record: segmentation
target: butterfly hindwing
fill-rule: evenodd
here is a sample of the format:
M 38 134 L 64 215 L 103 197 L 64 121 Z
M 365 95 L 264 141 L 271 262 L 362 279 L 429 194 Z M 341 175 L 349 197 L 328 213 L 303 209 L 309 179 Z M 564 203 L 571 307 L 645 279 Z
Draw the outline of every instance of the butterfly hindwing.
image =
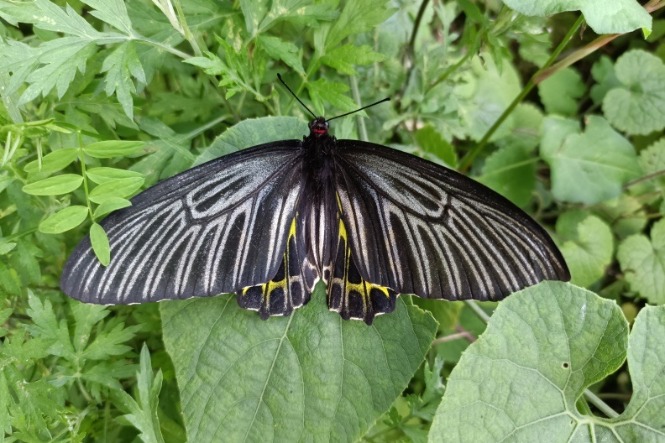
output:
M 246 287 L 237 292 L 237 299 L 240 306 L 244 308 L 257 311 L 263 320 L 270 316 L 281 315 L 286 316 L 291 314 L 293 310 L 305 304 L 309 301 L 311 294 L 307 287 L 303 273 L 303 266 L 304 249 L 296 234 L 296 218 L 291 224 L 287 241 L 281 264 L 275 276 L 269 281 L 265 283 Z
M 112 259 L 108 267 L 102 266 L 93 253 L 89 238 L 81 242 L 70 257 L 62 273 L 61 286 L 65 293 L 82 301 L 106 304 L 132 303 L 213 295 L 236 291 L 244 287 L 269 281 L 282 265 L 290 223 L 294 218 L 302 186 L 302 141 L 291 140 L 268 144 L 245 150 L 208 162 L 162 182 L 140 194 L 132 200 L 132 206 L 113 213 L 101 223 L 109 238 Z
M 349 239 L 356 266 L 363 278 L 394 289 L 400 293 L 411 293 L 428 298 L 496 300 L 525 287 L 547 279 L 568 280 L 570 276 L 562 256 L 548 235 L 540 226 L 504 197 L 460 174 L 411 155 L 375 144 L 352 140 L 339 140 L 337 144 L 336 160 L 337 188 L 343 219 L 349 231 Z
M 329 309 L 339 312 L 343 319 L 358 319 L 370 325 L 376 315 L 392 312 L 395 307 L 397 293 L 392 289 L 366 281 L 359 272 L 348 240 L 348 234 L 343 221 L 339 220 L 339 237 L 336 257 L 333 264 L 332 273 L 328 286 L 328 303 Z

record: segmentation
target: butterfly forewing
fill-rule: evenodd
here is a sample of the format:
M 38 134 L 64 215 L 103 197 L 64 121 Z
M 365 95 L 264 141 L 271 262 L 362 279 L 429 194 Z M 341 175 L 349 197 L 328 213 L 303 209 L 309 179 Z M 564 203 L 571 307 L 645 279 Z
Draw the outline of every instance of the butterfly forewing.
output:
M 214 160 L 165 181 L 138 195 L 132 202 L 132 206 L 112 214 L 101 223 L 109 237 L 112 259 L 108 267 L 103 267 L 95 257 L 88 238 L 78 246 L 67 263 L 62 275 L 61 286 L 66 294 L 83 301 L 108 304 L 133 303 L 211 295 L 239 290 L 244 287 L 267 282 L 276 274 L 283 261 L 289 227 L 293 221 L 302 188 L 302 150 L 300 141 L 292 140 L 263 145 Z
M 359 271 L 366 281 L 392 288 L 400 293 L 411 293 L 428 298 L 498 300 L 515 291 L 547 279 L 568 280 L 570 276 L 562 256 L 545 231 L 512 203 L 489 189 L 460 174 L 411 155 L 374 144 L 351 140 L 341 140 L 337 142 L 336 161 L 337 186 L 343 220 L 348 228 L 351 247 Z

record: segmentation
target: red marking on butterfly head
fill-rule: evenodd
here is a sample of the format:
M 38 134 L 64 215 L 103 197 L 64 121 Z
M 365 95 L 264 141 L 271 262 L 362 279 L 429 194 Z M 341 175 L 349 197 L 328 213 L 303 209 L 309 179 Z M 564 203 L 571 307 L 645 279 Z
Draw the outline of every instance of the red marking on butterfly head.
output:
M 322 117 L 318 117 L 313 120 L 309 123 L 310 134 L 318 138 L 328 134 L 329 126 L 328 122 Z

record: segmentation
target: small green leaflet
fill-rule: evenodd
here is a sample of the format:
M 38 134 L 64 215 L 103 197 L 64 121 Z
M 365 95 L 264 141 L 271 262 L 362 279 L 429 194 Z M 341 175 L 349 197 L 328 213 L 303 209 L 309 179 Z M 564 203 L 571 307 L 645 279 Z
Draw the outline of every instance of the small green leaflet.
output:
M 23 192 L 31 195 L 42 196 L 52 196 L 66 194 L 76 190 L 83 182 L 83 177 L 76 174 L 63 174 L 48 178 L 32 183 L 28 184 L 23 187 Z
M 107 266 L 110 262 L 110 249 L 108 237 L 102 227 L 97 223 L 93 223 L 90 228 L 90 240 L 95 254 L 103 266 Z
M 53 214 L 40 223 L 38 231 L 49 234 L 59 234 L 74 228 L 81 224 L 87 217 L 88 213 L 88 208 L 80 205 L 74 205 L 65 208 Z

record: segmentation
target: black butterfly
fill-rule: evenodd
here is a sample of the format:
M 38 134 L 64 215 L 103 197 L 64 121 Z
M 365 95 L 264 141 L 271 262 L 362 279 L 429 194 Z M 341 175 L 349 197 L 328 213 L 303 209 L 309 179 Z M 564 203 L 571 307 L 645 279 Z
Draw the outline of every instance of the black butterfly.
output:
M 69 259 L 61 277 L 63 292 L 86 303 L 127 304 L 235 292 L 241 307 L 258 311 L 264 320 L 272 315 L 286 315 L 308 302 L 318 280 L 326 282 L 328 305 L 345 319 L 362 319 L 369 325 L 376 315 L 393 311 L 397 294 L 415 294 L 424 298 L 498 300 L 520 289 L 548 279 L 567 280 L 571 277 L 564 260 L 545 230 L 504 197 L 463 175 L 420 158 L 376 144 L 353 140 L 338 140 L 329 134 L 329 121 L 319 116 L 309 124 L 310 134 L 301 140 L 286 140 L 260 145 L 207 162 L 162 182 L 134 197 L 132 206 L 113 213 L 101 223 L 110 240 L 112 259 L 108 268 L 101 265 L 93 253 L 89 238 L 82 240 Z

